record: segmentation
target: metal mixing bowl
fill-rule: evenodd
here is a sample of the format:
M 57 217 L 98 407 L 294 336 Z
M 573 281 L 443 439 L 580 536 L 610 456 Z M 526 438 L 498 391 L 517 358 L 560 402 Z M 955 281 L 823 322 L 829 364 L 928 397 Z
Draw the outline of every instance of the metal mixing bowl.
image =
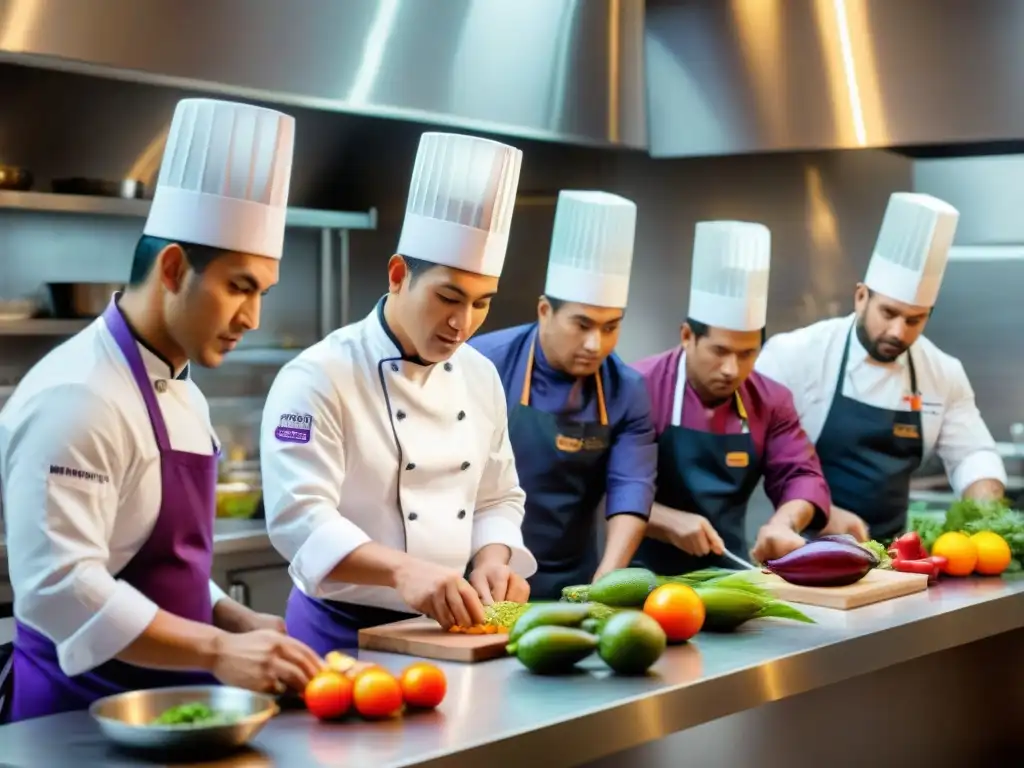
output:
M 93 703 L 89 710 L 106 737 L 120 746 L 132 749 L 186 751 L 201 750 L 219 751 L 245 746 L 280 710 L 275 698 L 241 689 L 223 686 L 189 686 L 135 691 L 103 698 Z M 234 715 L 231 722 L 211 725 L 196 724 L 168 725 L 154 725 L 153 721 L 169 708 L 188 703 L 202 703 L 215 712 Z

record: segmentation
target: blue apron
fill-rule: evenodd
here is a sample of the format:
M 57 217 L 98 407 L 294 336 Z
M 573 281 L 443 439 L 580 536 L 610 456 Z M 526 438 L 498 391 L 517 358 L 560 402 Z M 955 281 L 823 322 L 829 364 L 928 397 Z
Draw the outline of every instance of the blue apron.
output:
M 738 392 L 735 396 L 736 407 L 742 422 L 742 432 L 737 434 L 717 434 L 682 427 L 682 406 L 686 383 L 685 355 L 680 355 L 672 423 L 659 435 L 656 502 L 676 510 L 698 514 L 706 518 L 721 537 L 727 550 L 743 558 L 747 558 L 745 527 L 748 502 L 762 475 L 762 464 L 749 428 L 747 413 Z M 701 557 L 691 555 L 667 543 L 651 538 L 645 538 L 638 549 L 633 564 L 650 569 L 660 575 L 678 575 L 708 567 L 736 568 L 732 561 L 714 554 Z
M 537 340 L 535 334 L 530 347 L 520 399 L 509 415 L 509 435 L 516 461 L 520 484 L 526 492 L 525 516 L 522 528 L 525 545 L 538 561 L 538 571 L 529 579 L 532 600 L 558 599 L 564 586 L 590 583 L 597 566 L 595 512 L 606 490 L 611 431 L 609 427 L 600 371 L 595 376 L 599 422 L 578 422 L 557 414 L 550 414 L 529 406 L 532 373 Z
M 867 524 L 873 539 L 889 539 L 902 532 L 906 523 L 911 475 L 921 464 L 923 453 L 921 403 L 912 356 L 907 352 L 910 386 L 910 411 L 892 410 L 866 404 L 842 395 L 852 333 L 851 327 L 841 361 L 834 397 L 816 446 L 824 476 L 830 488 L 833 504 L 860 516 Z

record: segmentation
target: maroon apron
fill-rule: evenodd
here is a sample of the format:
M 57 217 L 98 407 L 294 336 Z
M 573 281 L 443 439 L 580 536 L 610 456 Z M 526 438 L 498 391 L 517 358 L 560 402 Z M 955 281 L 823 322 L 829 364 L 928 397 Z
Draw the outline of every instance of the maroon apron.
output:
M 112 300 L 102 317 L 126 360 L 146 406 L 160 453 L 161 504 L 155 525 L 145 544 L 115 578 L 127 582 L 165 611 L 194 622 L 213 623 L 209 583 L 213 551 L 213 530 L 218 454 L 204 455 L 172 450 L 165 423 L 136 342 L 116 303 Z M 141 668 L 113 659 L 86 673 L 69 677 L 61 671 L 54 642 L 18 621 L 14 643 L 10 716 L 12 722 L 68 711 L 83 710 L 99 698 L 131 690 L 195 684 L 216 684 L 216 680 L 207 674 Z

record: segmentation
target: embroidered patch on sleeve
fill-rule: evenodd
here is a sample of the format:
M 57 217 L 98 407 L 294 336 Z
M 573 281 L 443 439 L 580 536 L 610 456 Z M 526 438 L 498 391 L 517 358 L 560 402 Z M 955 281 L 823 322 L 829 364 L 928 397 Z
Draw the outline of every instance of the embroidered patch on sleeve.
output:
M 283 442 L 306 443 L 310 441 L 313 428 L 313 419 L 311 415 L 307 414 L 286 413 L 280 417 L 279 424 L 274 433 L 277 440 Z

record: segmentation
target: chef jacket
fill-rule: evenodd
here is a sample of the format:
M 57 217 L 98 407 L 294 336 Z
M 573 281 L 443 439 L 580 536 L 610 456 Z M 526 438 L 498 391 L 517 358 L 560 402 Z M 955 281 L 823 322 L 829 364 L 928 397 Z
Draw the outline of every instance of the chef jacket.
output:
M 0 414 L 0 486 L 15 617 L 55 642 L 62 671 L 69 676 L 86 672 L 114 658 L 141 635 L 159 610 L 156 604 L 116 576 L 144 545 L 155 525 L 161 504 L 160 454 L 145 403 L 126 361 L 102 318 L 47 354 L 24 377 Z M 220 447 L 210 421 L 207 401 L 189 376 L 188 365 L 176 372 L 162 357 L 140 342 L 140 351 L 174 450 L 210 455 Z M 210 589 L 213 605 L 225 595 L 211 580 Z
M 756 369 L 784 384 L 791 390 L 801 422 L 811 440 L 817 442 L 834 398 L 844 346 L 850 338 L 849 358 L 842 392 L 844 396 L 872 406 L 894 410 L 911 410 L 911 398 L 907 351 L 891 363 L 880 363 L 869 356 L 853 329 L 855 315 L 824 320 L 795 331 L 775 335 L 769 340 L 756 363 Z M 952 489 L 959 495 L 974 482 L 989 478 L 1006 484 L 1005 468 L 994 441 L 977 408 L 973 391 L 961 362 L 939 349 L 922 335 L 908 352 L 912 355 L 921 402 L 922 432 L 925 459 L 937 452 L 945 467 Z
M 446 362 L 430 365 L 404 357 L 384 318 L 384 299 L 364 320 L 337 330 L 284 366 L 270 389 L 261 426 L 261 466 L 266 519 L 271 542 L 288 561 L 294 584 L 308 596 L 410 612 L 409 608 L 392 588 L 341 583 L 328 578 L 332 570 L 357 547 L 372 541 L 462 572 L 480 549 L 490 544 L 505 544 L 512 552 L 510 567 L 525 578 L 536 570 L 536 562 L 524 545 L 521 531 L 525 494 L 520 487 L 507 431 L 507 413 L 501 384 L 493 365 L 477 351 L 463 344 Z
M 608 462 L 605 517 L 626 513 L 648 517 L 653 499 L 657 466 L 657 448 L 650 413 L 650 403 L 642 379 L 613 353 L 600 368 L 609 426 L 612 436 Z M 538 340 L 536 345 L 530 392 L 530 406 L 546 413 L 560 413 L 579 422 L 595 422 L 599 420 L 595 380 L 593 376 L 578 378 L 554 369 L 547 360 Z M 508 408 L 513 408 L 520 402 L 531 345 L 536 335 L 537 322 L 481 335 L 469 342 L 495 364 L 503 386 Z M 517 462 L 529 462 L 530 456 L 517 456 Z
M 816 510 L 810 528 L 824 527 L 831 506 L 830 493 L 814 448 L 801 426 L 790 394 L 785 387 L 766 376 L 753 372 L 739 387 L 738 394 L 747 416 L 747 426 L 762 466 L 765 493 L 776 508 L 789 501 L 802 500 L 811 503 Z M 674 402 L 682 346 L 637 362 L 633 366 L 642 374 L 651 398 L 655 429 L 659 435 L 672 425 Z M 734 397 L 711 409 L 703 405 L 693 387 L 685 387 L 681 427 L 718 434 L 741 434 L 743 422 Z

